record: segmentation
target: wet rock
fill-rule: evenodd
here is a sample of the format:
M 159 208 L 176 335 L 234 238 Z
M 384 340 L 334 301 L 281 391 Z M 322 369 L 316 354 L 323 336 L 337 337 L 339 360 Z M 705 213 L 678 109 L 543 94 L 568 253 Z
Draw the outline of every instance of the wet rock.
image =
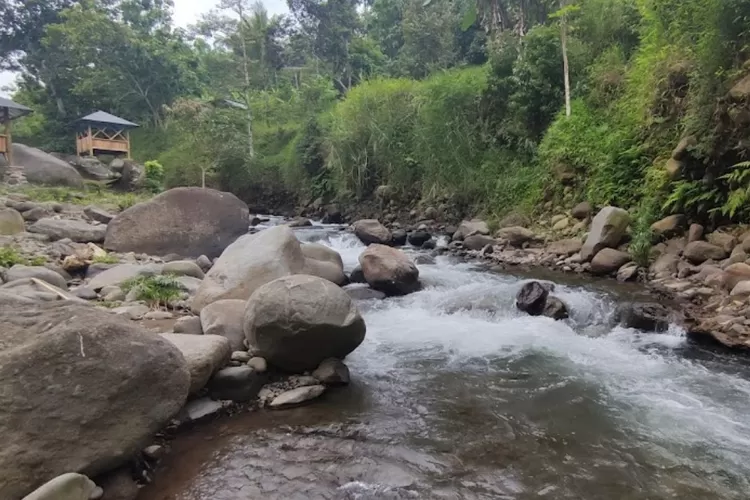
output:
M 353 302 L 343 290 L 327 280 L 311 276 L 296 275 L 276 280 L 258 289 L 247 303 L 244 319 L 244 330 L 249 346 L 254 347 L 272 365 L 289 372 L 298 372 L 315 369 L 325 358 L 343 358 L 359 346 L 365 337 L 365 323 Z
M 361 266 L 358 266 L 354 268 L 349 277 L 350 282 L 353 283 L 366 283 L 366 280 L 364 276 Z
M 58 273 L 45 267 L 37 266 L 26 266 L 17 264 L 12 267 L 3 273 L 3 277 L 6 282 L 10 282 L 23 279 L 34 278 L 41 280 L 63 290 L 67 289 L 67 284 L 65 279 Z
M 302 387 L 285 392 L 276 397 L 269 405 L 270 408 L 275 409 L 280 409 L 288 407 L 297 406 L 319 397 L 325 392 L 325 385 L 314 385 L 310 386 Z
M 197 257 L 203 254 L 209 257 L 217 256 L 237 238 L 247 233 L 249 218 L 247 205 L 231 194 L 210 189 L 185 187 L 168 190 L 148 201 L 134 205 L 116 216 L 107 227 L 105 248 L 119 252 L 135 252 L 150 255 L 163 255 L 174 253 L 188 257 Z
M 547 247 L 547 251 L 552 254 L 566 256 L 570 256 L 580 252 L 583 244 L 580 239 L 574 238 L 572 239 L 566 239 L 554 242 Z
M 173 344 L 182 353 L 190 373 L 190 384 L 189 393 L 194 394 L 204 387 L 213 374 L 223 367 L 229 362 L 232 350 L 229 341 L 224 337 L 213 335 L 203 335 L 171 334 L 165 333 L 160 336 Z
M 262 357 L 254 356 L 247 362 L 247 366 L 251 368 L 258 373 L 265 373 L 267 370 L 267 361 Z
M 516 297 L 516 308 L 533 316 L 543 315 L 549 293 L 548 288 L 536 281 L 532 281 L 523 285 Z
M 591 262 L 591 273 L 599 275 L 604 275 L 612 273 L 618 270 L 624 265 L 632 260 L 629 254 L 612 248 L 604 248 L 596 254 Z
M 414 263 L 418 265 L 433 265 L 437 262 L 436 261 L 434 257 L 430 255 L 421 254 L 414 257 Z
M 25 223 L 23 218 L 19 212 L 11 208 L 0 209 L 0 235 L 12 235 L 24 232 L 25 230 Z
M 286 224 L 292 228 L 309 227 L 313 225 L 311 220 L 307 218 L 303 217 L 296 217 Z
M 347 287 L 345 290 L 352 300 L 381 300 L 386 298 L 386 294 L 382 292 L 366 287 Z
M 553 296 L 548 296 L 543 309 L 542 315 L 557 320 L 563 320 L 569 318 L 569 313 L 566 304 L 558 298 Z
M 489 236 L 477 234 L 465 238 L 463 241 L 464 247 L 470 250 L 477 251 L 482 249 L 488 245 L 492 246 L 497 242 Z
M 494 249 L 493 245 L 489 244 L 488 244 L 484 246 L 480 252 L 481 256 L 488 256 L 494 253 Z
M 204 273 L 209 271 L 211 268 L 213 264 L 211 260 L 205 255 L 201 255 L 196 259 L 196 263 L 201 269 Z
M 245 366 L 223 368 L 213 376 L 208 385 L 209 395 L 214 399 L 241 402 L 249 401 L 255 398 L 265 382 L 266 376 L 261 376 L 250 367 Z
M 585 262 L 592 260 L 603 248 L 616 248 L 622 240 L 628 227 L 630 219 L 628 212 L 620 208 L 608 206 L 602 209 L 593 220 L 590 231 L 581 251 L 581 256 Z
M 722 260 L 728 256 L 729 252 L 722 248 L 705 241 L 694 241 L 686 246 L 683 254 L 685 258 L 694 264 L 700 264 L 708 260 Z
M 302 252 L 305 257 L 305 262 L 303 274 L 308 274 L 326 279 L 338 285 L 342 286 L 348 283 L 348 279 L 344 272 L 344 267 L 342 259 L 339 253 L 329 247 L 315 243 L 306 243 L 301 245 Z
M 67 238 L 74 242 L 85 243 L 89 242 L 98 243 L 103 242 L 107 226 L 101 225 L 93 225 L 81 220 L 74 220 L 47 218 L 43 218 L 31 225 L 28 229 L 29 232 L 43 234 L 47 236 L 52 240 L 59 240 Z
M 458 228 L 451 238 L 455 241 L 463 241 L 466 237 L 478 234 L 485 235 L 489 235 L 490 233 L 489 227 L 485 221 L 478 219 L 467 220 L 462 221 Z
M 245 335 L 243 329 L 243 321 L 246 305 L 246 300 L 221 300 L 208 305 L 201 310 L 200 319 L 203 333 L 210 335 L 216 335 L 224 337 L 228 339 L 233 351 L 244 350 Z
M 535 234 L 531 230 L 521 227 L 515 226 L 517 227 L 509 227 L 500 229 L 496 234 L 497 238 L 507 241 L 511 246 L 519 247 L 528 242 L 535 240 L 536 238 Z
M 668 330 L 669 324 L 669 310 L 660 304 L 656 303 L 633 303 L 631 304 L 623 304 L 618 307 L 615 314 L 616 321 L 623 327 L 653 332 L 664 332 Z
M 200 267 L 195 262 L 186 260 L 179 260 L 166 263 L 162 269 L 162 274 L 169 275 L 193 277 L 202 280 L 204 277 L 204 273 Z
M 437 242 L 433 239 L 429 239 L 431 240 L 426 241 L 422 244 L 421 249 L 426 250 L 432 250 L 436 248 L 437 246 Z
M 706 240 L 710 243 L 723 249 L 727 254 L 731 253 L 737 244 L 737 239 L 733 235 L 723 232 L 717 231 L 707 235 Z
M 416 247 L 420 247 L 427 241 L 431 240 L 431 235 L 425 231 L 416 231 L 408 234 L 408 242 L 412 245 Z
M 593 211 L 590 202 L 581 202 L 572 209 L 571 213 L 573 217 L 579 220 L 583 220 L 588 219 L 591 215 Z
M 392 235 L 390 231 L 376 219 L 364 219 L 354 222 L 353 227 L 355 234 L 365 245 L 376 244 L 389 245 L 392 241 Z
M 394 246 L 404 246 L 407 242 L 407 234 L 405 230 L 401 229 L 397 229 L 393 231 L 391 244 Z
M 213 400 L 208 397 L 190 400 L 180 412 L 177 418 L 180 426 L 191 425 L 215 418 L 222 414 L 226 406 L 222 401 L 217 401 Z
M 87 477 L 81 474 L 75 473 L 66 473 L 51 480 L 23 498 L 23 500 L 88 500 L 101 498 L 103 490 Z
M 91 306 L 65 302 L 51 304 L 26 302 L 5 296 L 0 299 L 0 322 L 3 326 L 3 341 L 0 347 L 0 403 L 3 417 L 0 421 L 0 434 L 3 444 L 0 448 L 0 499 L 19 499 L 42 480 L 73 470 L 85 470 L 93 476 L 124 463 L 141 448 L 143 441 L 162 428 L 185 402 L 189 382 L 184 360 L 178 351 L 167 342 L 127 321 Z
M 671 215 L 660 220 L 652 224 L 651 229 L 654 234 L 655 235 L 660 238 L 669 238 L 683 234 L 688 221 L 685 216 L 681 214 L 677 214 L 675 215 Z
M 360 255 L 359 260 L 366 281 L 372 288 L 388 295 L 405 295 L 417 291 L 420 286 L 418 269 L 405 253 L 397 249 L 382 245 L 371 245 Z
M 339 207 L 336 205 L 331 205 L 326 208 L 326 212 L 321 221 L 324 224 L 344 224 L 344 219 Z
M 688 233 L 688 243 L 693 243 L 691 242 L 702 240 L 704 232 L 704 227 L 699 224 L 694 223 L 690 225 Z
M 203 334 L 202 324 L 200 318 L 196 316 L 187 316 L 178 319 L 175 323 L 173 328 L 173 332 L 177 333 L 199 335 Z
M 638 266 L 634 263 L 629 263 L 624 265 L 618 270 L 616 278 L 618 282 L 626 282 L 633 281 L 637 278 L 638 274 Z
M 90 219 L 104 224 L 108 224 L 115 216 L 115 215 L 102 208 L 90 205 L 85 207 L 83 211 L 86 216 Z
M 147 447 L 143 449 L 143 453 L 145 457 L 153 461 L 158 461 L 165 456 L 167 449 L 163 446 L 154 444 Z
M 342 386 L 350 384 L 350 373 L 348 368 L 341 360 L 332 358 L 323 361 L 319 366 L 311 375 L 326 386 Z

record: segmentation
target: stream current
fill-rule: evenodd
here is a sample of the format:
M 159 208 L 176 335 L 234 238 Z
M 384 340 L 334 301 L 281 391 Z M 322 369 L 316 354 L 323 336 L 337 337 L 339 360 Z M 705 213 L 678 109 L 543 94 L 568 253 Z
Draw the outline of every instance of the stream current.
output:
M 690 344 L 679 327 L 662 334 L 641 333 L 611 325 L 611 317 L 618 302 L 632 299 L 638 288 L 600 282 L 557 283 L 554 294 L 568 304 L 572 318 L 561 322 L 523 315 L 514 308 L 515 295 L 527 277 L 498 274 L 448 256 L 439 256 L 434 264 L 419 266 L 423 290 L 405 297 L 358 302 L 367 325 L 366 341 L 346 359 L 354 380 L 348 388 L 332 390 L 309 406 L 279 412 L 259 411 L 205 424 L 177 437 L 154 483 L 142 490 L 139 500 L 352 499 L 529 499 L 686 500 L 750 498 L 750 369 L 745 359 L 712 352 Z M 325 244 L 340 252 L 348 273 L 365 247 L 351 234 L 334 227 L 316 226 L 296 231 L 300 240 Z

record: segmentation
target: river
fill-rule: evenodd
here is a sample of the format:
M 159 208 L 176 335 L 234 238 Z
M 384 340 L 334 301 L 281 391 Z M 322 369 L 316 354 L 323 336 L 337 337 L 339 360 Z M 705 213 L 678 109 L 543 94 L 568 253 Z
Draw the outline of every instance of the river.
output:
M 154 482 L 142 491 L 139 500 L 341 499 L 669 499 L 750 499 L 750 369 L 745 359 L 712 352 L 690 344 L 677 326 L 662 334 L 648 334 L 611 326 L 610 319 L 618 301 L 630 299 L 638 290 L 611 284 L 557 283 L 555 294 L 568 304 L 573 317 L 563 322 L 526 316 L 514 310 L 514 298 L 525 278 L 490 272 L 443 255 L 432 265 L 419 265 L 424 290 L 406 297 L 359 303 L 367 324 L 367 339 L 347 360 L 353 376 L 352 386 L 330 392 L 312 405 L 287 411 L 248 413 L 205 424 L 178 437 Z M 301 240 L 323 242 L 340 252 L 349 271 L 364 248 L 352 235 L 321 226 L 296 232 Z

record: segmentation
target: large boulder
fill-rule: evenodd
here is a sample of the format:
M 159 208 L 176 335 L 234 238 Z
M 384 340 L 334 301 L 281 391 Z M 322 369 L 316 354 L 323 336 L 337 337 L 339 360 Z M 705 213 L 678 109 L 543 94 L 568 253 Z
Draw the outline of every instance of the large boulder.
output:
M 354 222 L 353 227 L 356 236 L 366 245 L 373 244 L 380 244 L 387 245 L 391 243 L 392 235 L 390 231 L 376 219 L 364 219 Z
M 496 236 L 500 239 L 506 240 L 511 246 L 520 247 L 526 243 L 536 239 L 534 232 L 526 228 L 517 226 L 515 227 L 511 227 L 503 228 L 497 231 Z
M 191 305 L 194 312 L 199 313 L 202 308 L 211 303 L 223 299 L 232 299 L 247 300 L 257 288 L 275 279 L 295 274 L 309 274 L 333 281 L 337 284 L 343 284 L 346 279 L 343 269 L 343 263 L 339 268 L 339 260 L 329 250 L 324 250 L 317 245 L 304 250 L 291 229 L 286 226 L 277 226 L 252 235 L 244 235 L 229 246 L 206 275 Z M 306 258 L 305 252 L 311 256 Z
M 111 187 L 121 190 L 132 191 L 143 187 L 145 183 L 145 167 L 132 160 L 122 159 L 119 158 L 112 161 L 109 166 L 112 171 L 116 175 L 117 179 L 110 183 Z
M 453 235 L 452 240 L 461 241 L 468 237 L 476 234 L 489 235 L 490 231 L 489 227 L 485 221 L 478 219 L 467 220 L 462 221 L 457 230 Z
M 182 354 L 190 374 L 189 394 L 194 394 L 201 390 L 215 373 L 225 366 L 230 360 L 232 350 L 228 339 L 214 335 L 201 335 L 166 333 L 160 335 L 175 346 Z
M 11 208 L 0 208 L 0 236 L 14 235 L 25 231 L 25 224 L 23 216 L 16 210 Z
M 259 350 L 260 354 L 271 364 L 283 370 L 294 372 L 313 370 L 324 360 L 330 358 L 342 359 L 360 345 L 364 339 L 366 329 L 364 321 L 356 307 L 346 292 L 329 281 L 318 277 L 306 275 L 296 275 L 275 280 L 257 289 L 248 302 L 244 318 L 244 330 L 249 345 Z
M 227 299 L 214 302 L 203 308 L 200 313 L 200 323 L 202 327 L 202 332 L 208 335 L 216 335 L 224 337 L 228 339 L 231 345 L 232 351 L 238 351 L 245 350 L 244 342 L 245 338 L 243 327 L 243 320 L 246 304 L 246 300 L 241 300 Z
M 670 313 L 666 307 L 658 303 L 632 303 L 619 305 L 615 313 L 615 319 L 624 327 L 647 331 L 663 332 L 668 330 Z
M 48 218 L 42 218 L 31 225 L 28 229 L 29 232 L 43 234 L 47 235 L 52 240 L 61 240 L 66 238 L 79 243 L 100 243 L 104 241 L 107 226 L 101 225 L 93 225 L 81 220 L 75 220 Z
M 8 282 L 31 278 L 35 278 L 43 281 L 61 289 L 67 289 L 67 284 L 62 275 L 48 268 L 40 266 L 26 266 L 17 264 L 12 267 L 3 273 L 3 278 Z
M 83 178 L 75 168 L 68 163 L 38 149 L 17 143 L 12 144 L 14 164 L 23 168 L 23 173 L 29 183 L 54 186 L 66 186 L 78 188 L 82 188 L 84 184 Z
M 700 264 L 708 260 L 722 260 L 728 256 L 729 252 L 720 246 L 714 245 L 706 241 L 699 241 L 690 242 L 684 249 L 683 256 L 693 264 Z
M 476 251 L 481 250 L 488 245 L 495 245 L 496 241 L 492 238 L 485 235 L 475 234 L 464 239 L 463 244 L 466 249 Z
M 593 274 L 604 275 L 612 273 L 619 270 L 623 265 L 633 260 L 627 252 L 623 252 L 612 248 L 604 248 L 596 254 L 591 263 L 591 271 Z
M 178 350 L 166 341 L 145 331 L 129 321 L 90 306 L 70 303 L 28 303 L 3 295 L 0 299 L 0 322 L 3 326 L 0 347 L 0 446 L 0 499 L 18 499 L 45 482 L 67 472 L 78 471 L 93 477 L 126 462 L 182 407 L 188 394 L 189 376 L 184 359 Z
M 359 260 L 366 282 L 374 289 L 390 295 L 404 295 L 418 290 L 420 286 L 418 268 L 407 255 L 400 250 L 383 245 L 371 245 L 360 255 Z
M 620 208 L 608 206 L 601 209 L 592 222 L 590 231 L 581 251 L 581 258 L 585 261 L 590 261 L 602 248 L 614 248 L 620 243 L 627 230 L 630 220 L 628 212 Z
M 195 258 L 203 254 L 211 258 L 219 256 L 223 250 L 239 237 L 247 233 L 249 225 L 248 206 L 232 194 L 209 189 L 187 187 L 171 189 L 145 202 L 137 204 L 116 216 L 108 225 L 104 245 L 106 249 L 121 252 L 132 252 L 159 255 L 175 254 Z

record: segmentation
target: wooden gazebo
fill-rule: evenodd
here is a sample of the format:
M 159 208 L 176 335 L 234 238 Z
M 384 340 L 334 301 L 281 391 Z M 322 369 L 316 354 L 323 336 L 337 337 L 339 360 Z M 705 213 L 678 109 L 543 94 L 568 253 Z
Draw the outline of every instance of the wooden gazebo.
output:
M 11 121 L 31 113 L 32 111 L 30 108 L 14 102 L 6 98 L 0 97 L 0 152 L 4 157 L 9 166 L 13 164 Z
M 85 155 L 96 156 L 97 153 L 120 154 L 125 154 L 127 158 L 131 158 L 130 137 L 129 130 L 139 126 L 136 124 L 103 111 L 98 111 L 77 120 L 77 128 L 76 147 L 78 156 Z

